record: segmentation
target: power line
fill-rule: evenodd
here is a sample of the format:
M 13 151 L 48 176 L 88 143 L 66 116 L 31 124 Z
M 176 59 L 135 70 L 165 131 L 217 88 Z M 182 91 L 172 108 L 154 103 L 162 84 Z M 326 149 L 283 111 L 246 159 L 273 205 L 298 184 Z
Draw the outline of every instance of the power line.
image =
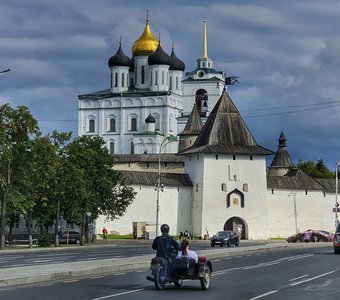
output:
M 242 116 L 245 118 L 249 118 L 264 117 L 280 115 L 287 114 L 297 113 L 315 110 L 330 108 L 336 107 L 340 106 L 340 101 L 328 101 L 330 102 L 318 103 L 304 104 L 300 105 L 282 106 L 278 107 L 260 108 L 244 110 L 241 110 L 238 112 L 243 113 L 253 112 L 260 111 L 265 111 L 280 110 L 294 108 L 310 107 L 310 108 L 293 110 L 287 111 L 256 115 Z M 48 119 L 50 118 L 37 117 L 37 120 L 42 122 L 46 121 L 63 122 L 76 122 L 79 120 L 77 119 Z M 123 119 L 128 119 L 128 116 Z M 334 105 L 327 105 L 329 104 L 336 104 Z M 101 121 L 104 123 L 105 121 L 106 120 Z

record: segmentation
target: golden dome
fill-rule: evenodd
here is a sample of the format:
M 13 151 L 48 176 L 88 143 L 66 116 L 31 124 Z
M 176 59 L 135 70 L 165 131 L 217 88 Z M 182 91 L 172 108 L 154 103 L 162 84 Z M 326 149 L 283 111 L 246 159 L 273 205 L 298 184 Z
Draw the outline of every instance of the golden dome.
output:
M 147 17 L 145 28 L 142 34 L 134 43 L 132 47 L 132 55 L 134 56 L 143 55 L 148 56 L 156 51 L 157 48 L 159 43 L 158 39 L 155 37 L 151 31 L 149 24 L 149 20 Z

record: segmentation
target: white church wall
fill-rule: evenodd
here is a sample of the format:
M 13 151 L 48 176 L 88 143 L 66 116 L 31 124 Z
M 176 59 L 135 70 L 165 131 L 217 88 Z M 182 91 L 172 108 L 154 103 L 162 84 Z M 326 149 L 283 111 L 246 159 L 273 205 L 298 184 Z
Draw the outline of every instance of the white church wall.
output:
M 278 237 L 285 238 L 299 232 L 305 231 L 309 229 L 315 229 L 333 232 L 335 227 L 335 215 L 333 211 L 335 200 L 335 194 L 325 194 L 321 191 L 309 191 L 299 190 L 290 190 L 274 189 L 274 191 L 268 189 L 267 194 L 269 217 L 268 223 L 269 231 L 269 237 L 274 238 Z
M 211 112 L 221 95 L 224 87 L 222 84 L 216 85 L 220 81 L 218 80 L 212 82 L 207 81 L 203 82 L 198 81 L 192 82 L 183 82 L 183 97 L 182 95 L 183 103 L 183 114 L 189 115 L 192 110 L 193 106 L 195 102 L 195 97 L 196 93 L 199 89 L 203 89 L 207 91 L 208 97 L 208 102 L 207 100 L 208 107 L 208 111 Z

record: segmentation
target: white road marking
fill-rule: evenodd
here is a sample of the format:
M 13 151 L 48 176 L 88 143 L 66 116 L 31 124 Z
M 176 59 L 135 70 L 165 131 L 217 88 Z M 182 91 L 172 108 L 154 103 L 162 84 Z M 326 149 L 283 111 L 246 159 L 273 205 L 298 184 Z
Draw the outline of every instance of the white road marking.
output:
M 211 276 L 215 276 L 222 275 L 226 273 L 225 271 L 217 271 L 219 272 L 215 272 L 211 274 Z
M 5 268 L 10 268 L 17 267 L 21 267 L 24 265 L 20 264 L 15 264 L 17 265 L 6 265 Z
M 67 280 L 62 282 L 66 284 L 69 283 L 78 282 L 79 280 L 80 279 L 75 279 L 73 280 Z
M 290 282 L 293 281 L 306 277 L 310 276 L 307 274 L 305 275 L 303 275 L 289 280 Z
M 279 262 L 270 262 L 268 263 L 264 263 L 252 266 L 247 266 L 243 268 L 245 270 L 257 268 L 270 266 L 275 265 L 281 263 Z
M 141 289 L 133 290 L 120 293 L 116 294 L 109 295 L 97 298 L 91 299 L 94 300 L 99 300 L 111 298 L 119 296 L 128 294 L 137 292 L 145 290 L 144 288 Z
M 317 279 L 321 277 L 326 276 L 335 272 L 337 270 L 333 270 L 333 271 L 321 274 L 317 276 L 307 279 L 297 282 L 289 284 L 291 285 L 289 286 L 294 286 L 305 283 L 306 282 L 307 282 Z
M 123 273 L 119 273 L 113 274 L 117 276 L 128 274 L 125 272 Z
M 36 263 L 47 262 L 51 262 L 51 259 L 47 259 L 49 260 L 34 260 L 31 262 Z
M 308 254 L 310 255 L 302 255 L 288 259 L 288 261 L 294 261 L 294 260 L 310 257 L 315 255 L 311 254 Z
M 89 279 L 99 279 L 105 277 L 103 276 L 94 276 Z
M 273 290 L 273 291 L 268 292 L 252 298 L 248 300 L 253 300 L 262 298 L 275 293 L 277 292 L 277 290 Z
M 51 283 L 45 283 L 47 284 L 42 284 L 36 285 L 39 287 L 46 287 L 54 285 Z

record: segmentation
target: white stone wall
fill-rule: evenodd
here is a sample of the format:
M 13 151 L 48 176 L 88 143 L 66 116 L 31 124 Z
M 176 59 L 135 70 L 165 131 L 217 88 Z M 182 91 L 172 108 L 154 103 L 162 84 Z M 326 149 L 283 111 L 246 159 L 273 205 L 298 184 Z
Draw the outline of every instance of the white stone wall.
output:
M 96 221 L 96 232 L 97 234 L 101 233 L 102 227 L 105 226 L 109 232 L 114 231 L 120 234 L 128 234 L 132 233 L 132 226 L 133 222 L 145 222 L 148 224 L 147 228 L 153 233 L 155 233 L 156 213 L 156 208 L 157 192 L 155 191 L 153 186 L 133 186 L 137 194 L 133 203 L 128 207 L 124 216 L 112 221 L 105 221 L 105 216 L 100 216 Z M 160 192 L 159 205 L 160 205 L 159 218 L 159 226 L 163 223 L 167 223 L 170 227 L 170 234 L 178 236 L 180 231 L 184 231 L 190 227 L 190 216 L 189 218 L 191 195 L 191 187 L 169 187 L 165 186 L 164 192 Z
M 335 228 L 335 214 L 333 211 L 335 200 L 335 194 L 325 194 L 321 191 L 307 191 L 307 195 L 305 190 L 290 190 L 274 189 L 274 194 L 270 188 L 267 192 L 268 208 L 268 219 L 269 237 L 272 238 L 281 237 L 286 238 L 298 232 L 305 231 L 309 229 L 318 229 L 333 232 Z
M 253 157 L 252 161 L 249 156 L 236 156 L 235 161 L 231 155 L 218 155 L 216 160 L 216 155 L 206 154 L 197 154 L 186 157 L 185 166 L 185 173 L 188 173 L 193 183 L 193 199 L 192 218 L 194 234 L 198 236 L 204 236 L 206 229 L 210 232 L 215 232 L 222 229 L 229 218 L 236 217 L 244 220 L 247 232 L 246 237 L 253 239 L 268 238 L 267 216 L 266 182 L 265 171 L 265 162 L 264 157 Z M 227 195 L 235 189 L 241 191 L 244 195 L 245 207 L 241 208 L 241 202 L 239 201 L 238 205 L 227 207 Z M 228 187 L 226 191 L 221 190 L 223 182 Z M 248 191 L 244 191 L 244 184 L 247 184 Z
M 203 189 L 204 171 L 204 167 L 203 160 L 197 160 L 198 155 L 189 155 L 185 157 L 185 164 L 184 173 L 189 174 L 193 185 L 192 192 L 192 202 L 190 207 L 191 211 L 190 213 L 191 219 L 191 224 L 189 232 L 190 232 L 195 236 L 200 236 L 202 231 L 202 220 L 203 210 L 202 212 L 203 207 L 202 202 L 203 204 L 203 195 L 202 191 Z

